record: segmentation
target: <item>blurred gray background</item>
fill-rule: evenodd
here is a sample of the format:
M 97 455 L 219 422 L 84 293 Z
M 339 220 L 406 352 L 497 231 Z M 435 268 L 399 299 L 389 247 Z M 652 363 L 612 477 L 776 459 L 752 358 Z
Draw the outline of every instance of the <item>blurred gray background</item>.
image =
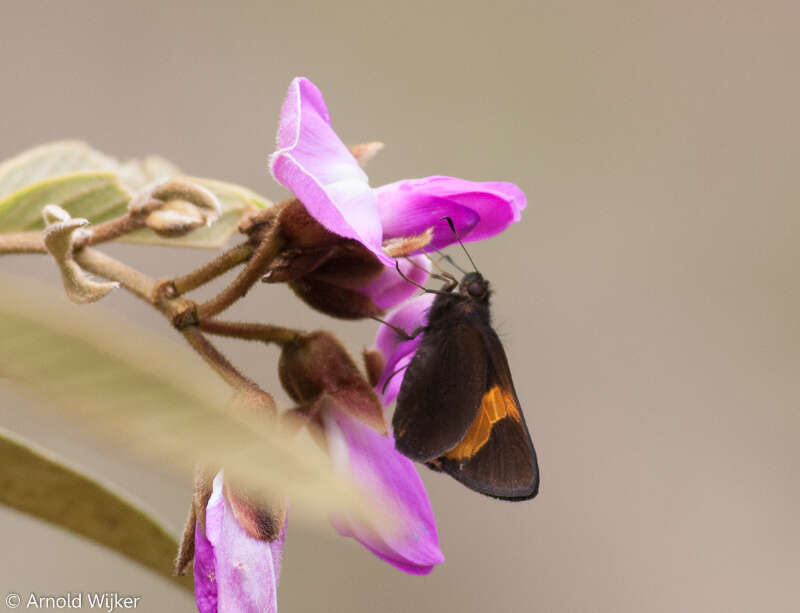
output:
M 281 611 L 365 612 L 520 611 L 799 611 L 800 497 L 797 474 L 800 425 L 800 292 L 798 288 L 800 109 L 798 7 L 794 2 L 511 2 L 471 3 L 239 2 L 27 2 L 0 3 L 0 159 L 52 139 L 79 138 L 119 158 L 159 152 L 189 172 L 241 183 L 278 201 L 285 193 L 266 172 L 281 101 L 293 75 L 309 76 L 327 97 L 336 130 L 349 143 L 382 139 L 388 147 L 368 168 L 372 184 L 433 174 L 518 182 L 529 198 L 523 220 L 502 236 L 471 248 L 473 256 L 495 287 L 494 311 L 540 458 L 543 485 L 535 501 L 517 504 L 494 502 L 424 469 L 447 561 L 426 578 L 405 576 L 330 530 L 291 522 L 279 595 Z M 139 611 L 191 611 L 193 599 L 113 554 L 13 512 L 1 510 L 0 592 L 116 591 L 143 596 Z M 183 524 L 190 484 L 116 456 L 113 451 L 5 389 L 0 396 L 1 423 L 74 459 L 133 493 L 177 530 Z M 232 312 L 237 318 L 336 330 L 355 354 L 373 342 L 375 323 L 339 323 L 300 306 L 284 288 L 259 286 Z M 107 250 L 158 277 L 179 273 L 211 257 L 208 252 L 112 246 Z M 229 356 L 286 403 L 275 378 L 276 351 L 225 341 Z M 160 316 L 121 291 L 94 308 L 110 308 L 179 342 Z M 58 285 L 54 267 L 42 257 L 0 259 L 0 269 L 29 273 Z

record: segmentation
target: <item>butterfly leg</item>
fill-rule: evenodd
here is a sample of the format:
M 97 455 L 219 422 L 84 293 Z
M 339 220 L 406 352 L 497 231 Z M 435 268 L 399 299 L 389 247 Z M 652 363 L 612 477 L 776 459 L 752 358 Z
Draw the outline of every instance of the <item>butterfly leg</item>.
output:
M 438 253 L 440 257 L 440 261 L 445 260 L 455 268 L 456 268 L 462 275 L 468 272 L 461 268 L 450 255 L 444 253 L 437 249 L 436 248 L 436 253 Z
M 405 341 L 412 340 L 421 334 L 425 330 L 425 326 L 421 326 L 416 329 L 410 334 L 403 329 L 390 323 L 375 316 L 372 316 L 371 318 L 394 330 L 401 339 Z
M 438 273 L 429 273 L 432 278 L 442 281 L 446 283 L 442 291 L 451 292 L 458 284 L 458 280 L 449 273 L 441 268 L 431 257 L 428 253 L 423 250 L 423 255 L 430 261 L 433 266 L 437 269 Z M 409 261 L 416 267 L 422 269 L 422 267 L 409 259 Z
M 384 394 L 389 383 L 395 375 L 396 375 L 408 368 L 409 364 L 406 365 L 392 372 L 382 386 L 381 393 Z
M 441 294 L 449 294 L 452 289 L 449 285 L 447 287 L 451 289 L 444 288 L 448 291 L 440 290 L 432 290 L 427 288 L 411 279 L 404 274 L 401 270 L 399 266 L 399 261 L 395 260 L 395 266 L 398 273 L 403 279 L 422 290 L 426 293 Z

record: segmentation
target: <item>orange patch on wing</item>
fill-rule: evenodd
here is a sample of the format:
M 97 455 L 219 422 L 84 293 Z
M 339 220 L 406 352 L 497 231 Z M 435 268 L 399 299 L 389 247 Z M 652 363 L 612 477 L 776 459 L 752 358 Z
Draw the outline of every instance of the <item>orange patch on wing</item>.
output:
M 506 417 L 510 417 L 516 421 L 521 422 L 519 411 L 511 391 L 501 389 L 497 384 L 484 394 L 478 414 L 463 438 L 456 446 L 442 456 L 452 460 L 459 461 L 471 458 L 486 444 L 490 437 L 492 429 L 495 423 Z

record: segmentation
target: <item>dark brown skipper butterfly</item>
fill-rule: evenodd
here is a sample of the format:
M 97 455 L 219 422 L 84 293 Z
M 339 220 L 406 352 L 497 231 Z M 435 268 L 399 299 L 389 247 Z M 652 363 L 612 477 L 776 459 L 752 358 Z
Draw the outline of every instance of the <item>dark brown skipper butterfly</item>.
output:
M 427 325 L 414 333 L 423 335 L 416 353 L 406 371 L 399 393 L 393 420 L 396 449 L 411 459 L 424 463 L 435 470 L 445 472 L 475 491 L 504 500 L 523 500 L 533 498 L 538 493 L 539 475 L 536 455 L 514 387 L 507 359 L 501 342 L 490 323 L 489 284 L 478 271 L 464 274 L 460 282 L 450 276 L 435 275 L 449 282 L 439 291 L 428 313 Z M 454 233 L 455 229 L 450 219 L 445 217 Z

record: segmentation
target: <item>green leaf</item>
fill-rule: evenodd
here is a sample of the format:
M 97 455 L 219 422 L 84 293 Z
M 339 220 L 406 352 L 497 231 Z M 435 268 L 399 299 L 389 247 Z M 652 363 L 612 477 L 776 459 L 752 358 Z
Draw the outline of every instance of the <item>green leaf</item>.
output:
M 141 159 L 135 159 L 121 164 L 117 164 L 115 169 L 122 183 L 133 191 L 137 191 L 157 181 L 182 174 L 179 168 L 171 162 L 157 155 L 151 155 Z
M 48 452 L 0 428 L 0 499 L 0 503 L 58 526 L 111 549 L 154 571 L 187 589 L 192 590 L 191 576 L 174 576 L 173 563 L 178 545 L 176 538 L 159 522 L 124 495 L 62 461 Z
M 109 171 L 116 172 L 119 163 L 112 158 L 92 149 L 85 143 L 78 141 L 61 141 L 38 146 L 28 150 L 0 164 L 0 200 L 17 190 L 47 178 L 63 175 L 90 171 L 97 172 Z
M 122 187 L 114 173 L 80 172 L 42 180 L 15 191 L 0 202 L 0 233 L 19 232 L 38 230 L 45 226 L 40 212 L 47 204 L 57 204 L 69 212 L 73 218 L 84 217 L 95 223 L 116 217 L 125 213 L 131 194 Z
M 269 415 L 256 415 L 231 402 L 231 390 L 191 353 L 107 314 L 95 306 L 89 319 L 85 310 L 67 306 L 62 297 L 16 277 L 1 275 L 0 280 L 0 375 L 22 384 L 68 414 L 90 424 L 103 441 L 111 443 L 118 450 L 157 461 L 160 466 L 178 470 L 189 479 L 197 463 L 212 469 L 223 466 L 245 487 L 267 500 L 283 496 L 292 500 L 292 513 L 321 521 L 331 513 L 345 514 L 355 518 L 391 522 L 391 516 L 368 495 L 333 470 L 328 456 L 306 435 L 300 435 Z
M 42 228 L 41 211 L 46 204 L 56 204 L 69 211 L 73 217 L 85 217 L 95 224 L 125 213 L 131 194 L 156 181 L 183 175 L 174 164 L 158 156 L 150 156 L 122 164 L 78 141 L 64 141 L 36 147 L 0 164 L 0 233 L 36 230 Z M 222 210 L 220 218 L 211 226 L 199 229 L 179 238 L 163 238 L 146 228 L 119 240 L 144 244 L 206 248 L 220 248 L 237 230 L 238 224 L 245 214 L 272 205 L 270 201 L 241 186 L 205 178 L 186 178 L 209 189 L 220 199 Z

